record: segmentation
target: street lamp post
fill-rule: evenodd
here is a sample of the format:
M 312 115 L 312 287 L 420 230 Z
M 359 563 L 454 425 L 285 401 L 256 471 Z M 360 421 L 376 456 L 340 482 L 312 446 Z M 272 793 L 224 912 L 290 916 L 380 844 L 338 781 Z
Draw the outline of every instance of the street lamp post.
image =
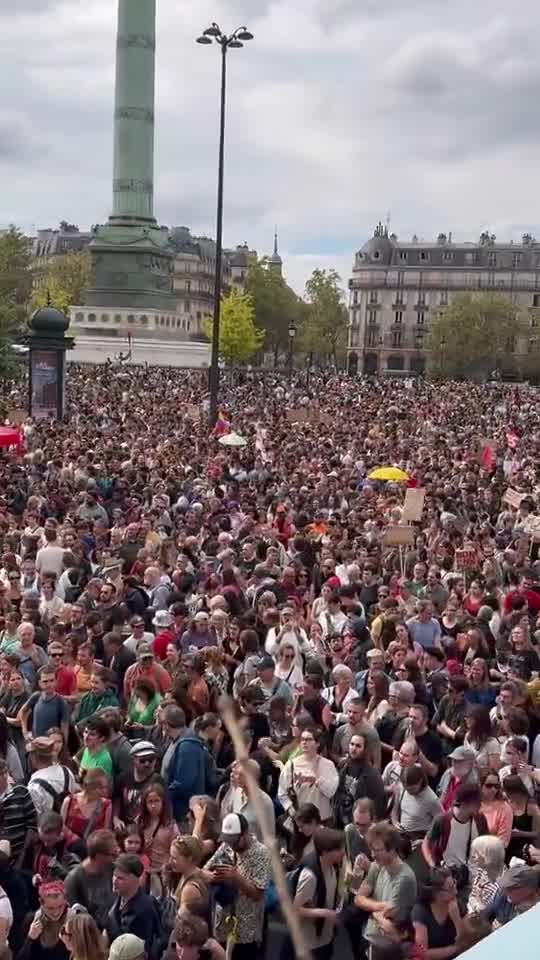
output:
M 226 104 L 226 67 L 228 50 L 242 48 L 245 42 L 253 39 L 253 34 L 247 30 L 245 26 L 238 28 L 230 36 L 225 35 L 215 22 L 196 39 L 198 43 L 206 45 L 217 43 L 221 48 L 221 95 L 217 207 L 216 250 L 214 300 L 214 308 L 212 333 L 211 361 L 209 378 L 210 400 L 209 418 L 211 427 L 215 425 L 218 414 L 219 376 L 219 348 L 222 271 L 222 238 L 223 214 L 225 112 Z
M 289 343 L 289 376 L 292 381 L 293 369 L 293 357 L 294 339 L 296 335 L 296 327 L 294 323 L 295 322 L 291 322 L 288 329 Z

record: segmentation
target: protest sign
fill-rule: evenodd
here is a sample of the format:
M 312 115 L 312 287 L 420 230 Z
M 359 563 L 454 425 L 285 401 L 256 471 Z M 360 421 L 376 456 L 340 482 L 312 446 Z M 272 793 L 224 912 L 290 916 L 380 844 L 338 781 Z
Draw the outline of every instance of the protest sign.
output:
M 291 408 L 286 411 L 286 417 L 289 422 L 305 422 L 312 419 L 309 414 L 308 410 L 302 407 L 298 408 Z
M 9 423 L 16 425 L 21 425 L 26 419 L 28 415 L 26 410 L 22 408 L 15 408 L 8 410 L 7 417 Z
M 527 520 L 524 526 L 524 529 L 529 538 L 535 541 L 540 541 L 540 516 L 534 515 L 530 515 Z
M 415 532 L 413 528 L 409 526 L 399 525 L 390 525 L 384 532 L 383 542 L 384 546 L 408 546 L 414 544 Z
M 516 510 L 520 507 L 521 502 L 525 496 L 525 494 L 520 493 L 514 489 L 510 488 L 506 491 L 503 497 L 503 503 L 507 504 L 514 509 Z
M 416 522 L 420 520 L 422 515 L 425 497 L 425 488 L 407 488 L 402 515 L 402 520 L 408 522 Z
M 478 564 L 477 553 L 475 548 L 471 546 L 471 547 L 462 548 L 455 551 L 455 568 L 458 570 L 474 569 Z

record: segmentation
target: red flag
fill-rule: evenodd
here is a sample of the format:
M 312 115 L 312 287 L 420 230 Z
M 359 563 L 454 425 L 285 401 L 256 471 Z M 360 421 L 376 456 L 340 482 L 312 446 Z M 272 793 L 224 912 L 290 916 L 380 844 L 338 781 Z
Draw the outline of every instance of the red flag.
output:
M 495 463 L 495 454 L 493 446 L 487 444 L 482 450 L 480 457 L 480 462 L 482 466 L 486 471 L 490 471 L 494 469 Z

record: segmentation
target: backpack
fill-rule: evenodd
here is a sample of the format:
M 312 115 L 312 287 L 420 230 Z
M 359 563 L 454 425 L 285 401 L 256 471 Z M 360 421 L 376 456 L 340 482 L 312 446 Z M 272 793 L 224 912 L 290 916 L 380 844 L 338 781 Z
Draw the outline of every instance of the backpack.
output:
M 70 795 L 70 781 L 69 772 L 66 767 L 62 767 L 64 782 L 63 788 L 60 793 L 57 793 L 50 783 L 44 779 L 34 777 L 33 782 L 39 785 L 53 800 L 53 811 L 59 813 L 61 809 L 64 799 Z
M 269 913 L 275 912 L 280 903 L 274 879 L 272 879 L 264 894 L 265 911 Z M 286 884 L 290 898 L 294 901 L 301 872 L 305 867 L 301 864 L 286 873 Z

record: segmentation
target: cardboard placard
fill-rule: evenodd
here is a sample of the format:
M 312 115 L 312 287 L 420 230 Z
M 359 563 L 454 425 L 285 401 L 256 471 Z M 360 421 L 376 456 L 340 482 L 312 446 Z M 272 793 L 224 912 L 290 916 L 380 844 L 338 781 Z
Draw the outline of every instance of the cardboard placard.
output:
M 384 546 L 409 546 L 414 544 L 415 532 L 413 528 L 409 526 L 399 525 L 391 525 L 384 531 L 383 542 Z
M 518 509 L 522 501 L 526 495 L 518 492 L 515 489 L 509 488 L 506 492 L 503 497 L 503 503 L 507 504 L 511 507 L 516 510 Z
M 456 550 L 455 553 L 455 566 L 457 570 L 462 570 L 473 569 L 477 567 L 478 563 L 477 553 L 475 547 L 469 547 Z
M 305 422 L 311 419 L 309 415 L 309 411 L 305 408 L 301 407 L 302 408 L 294 408 L 286 410 L 286 419 L 290 422 Z
M 20 426 L 26 419 L 28 415 L 26 410 L 22 408 L 14 408 L 7 411 L 7 418 L 9 422 L 15 425 Z
M 402 515 L 402 520 L 408 522 L 416 522 L 420 520 L 422 515 L 425 497 L 426 492 L 424 488 L 407 488 Z
M 334 421 L 331 415 L 327 413 L 320 412 L 318 418 L 318 422 L 322 423 L 323 425 L 330 426 L 334 423 Z
M 524 529 L 527 535 L 532 539 L 536 541 L 540 541 L 540 516 L 534 515 L 530 515 L 527 519 Z

